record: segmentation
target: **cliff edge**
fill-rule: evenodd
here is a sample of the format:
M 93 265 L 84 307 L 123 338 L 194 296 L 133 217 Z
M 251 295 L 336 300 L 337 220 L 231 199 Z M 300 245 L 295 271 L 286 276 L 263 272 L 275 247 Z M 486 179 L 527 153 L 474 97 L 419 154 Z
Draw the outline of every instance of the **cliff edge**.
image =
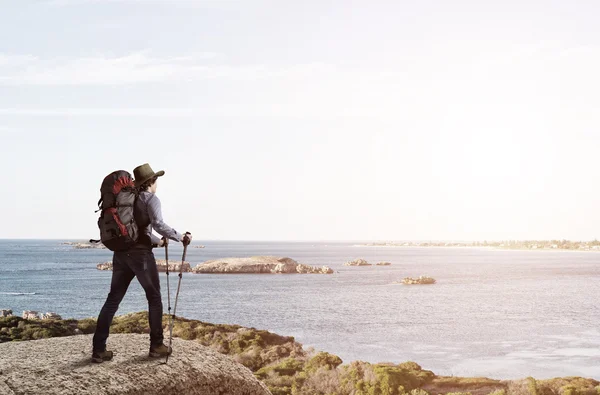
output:
M 0 343 L 0 395 L 41 394 L 90 394 L 165 395 L 174 393 L 196 395 L 271 395 L 266 386 L 254 377 L 250 370 L 219 353 L 192 341 L 173 339 L 174 354 L 169 358 L 168 366 L 164 364 L 164 359 L 152 359 L 148 357 L 148 336 L 137 334 L 118 334 L 110 336 L 107 347 L 115 353 L 113 360 L 98 364 L 90 363 L 92 335 L 81 335 L 20 342 Z

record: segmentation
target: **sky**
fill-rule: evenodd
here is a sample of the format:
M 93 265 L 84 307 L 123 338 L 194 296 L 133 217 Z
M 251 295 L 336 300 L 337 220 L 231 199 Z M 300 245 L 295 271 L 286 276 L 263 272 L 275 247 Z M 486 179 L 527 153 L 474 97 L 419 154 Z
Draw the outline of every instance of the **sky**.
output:
M 179 231 L 190 231 L 198 240 L 428 240 L 593 239 L 599 237 L 600 103 L 600 4 L 596 1 L 473 1 L 227 0 L 0 0 L 0 171 L 2 219 L 0 238 L 97 238 L 96 207 L 101 182 L 108 173 L 146 163 L 166 173 L 157 186 L 165 221 Z

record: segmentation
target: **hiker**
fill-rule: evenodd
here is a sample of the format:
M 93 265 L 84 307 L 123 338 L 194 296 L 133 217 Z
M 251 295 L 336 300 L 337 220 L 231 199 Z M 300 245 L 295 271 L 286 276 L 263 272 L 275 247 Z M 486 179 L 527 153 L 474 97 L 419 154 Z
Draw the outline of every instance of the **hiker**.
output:
M 125 295 L 132 279 L 136 277 L 146 293 L 149 308 L 150 342 L 149 356 L 155 358 L 167 356 L 171 353 L 171 349 L 163 344 L 163 330 L 162 321 L 163 309 L 158 270 L 152 248 L 165 246 L 169 239 L 182 242 L 186 245 L 192 241 L 192 236 L 189 232 L 183 235 L 163 222 L 160 199 L 156 196 L 157 179 L 165 174 L 164 171 L 154 172 L 148 163 L 135 168 L 133 172 L 135 187 L 139 193 L 135 202 L 134 217 L 139 229 L 139 235 L 135 244 L 125 251 L 115 251 L 113 257 L 113 271 L 110 291 L 98 317 L 97 326 L 93 340 L 93 348 L 92 361 L 98 363 L 112 359 L 114 352 L 106 350 L 106 341 L 109 335 L 109 328 L 121 301 Z M 163 240 L 152 234 L 152 229 L 162 235 Z

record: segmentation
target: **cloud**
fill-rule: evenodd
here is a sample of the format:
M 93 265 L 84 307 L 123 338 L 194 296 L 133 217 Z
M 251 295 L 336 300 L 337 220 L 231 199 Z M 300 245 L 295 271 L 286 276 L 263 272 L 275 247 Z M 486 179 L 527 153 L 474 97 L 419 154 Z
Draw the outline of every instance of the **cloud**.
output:
M 51 6 L 61 7 L 70 6 L 75 6 L 91 4 L 102 5 L 121 3 L 144 4 L 174 4 L 208 8 L 220 8 L 229 7 L 233 5 L 240 4 L 240 0 L 47 0 L 44 4 Z
M 132 116 L 171 117 L 181 117 L 201 115 L 205 112 L 200 109 L 184 108 L 0 108 L 0 115 L 27 116 L 55 117 L 72 116 L 123 116 L 128 117 Z M 3 130 L 1 126 L 0 130 Z
M 38 59 L 32 55 L 9 55 L 0 53 L 0 68 L 19 67 L 30 64 Z
M 356 116 L 379 117 L 403 121 L 410 128 L 435 128 L 447 130 L 477 130 L 481 128 L 507 130 L 517 127 L 526 129 L 593 128 L 600 124 L 600 116 L 597 111 L 600 101 L 596 93 L 600 88 L 600 81 L 595 72 L 600 66 L 600 47 L 584 47 L 566 51 L 548 50 L 473 56 L 467 59 L 460 57 L 444 62 L 433 54 L 399 64 L 392 70 L 376 65 L 363 69 L 315 62 L 291 65 L 255 64 L 226 64 L 227 57 L 213 53 L 195 54 L 183 56 L 158 56 L 148 51 L 140 51 L 121 56 L 97 56 L 72 59 L 45 59 L 30 55 L 0 55 L 0 85 L 74 86 L 121 85 L 156 83 L 179 84 L 169 102 L 146 97 L 142 100 L 123 102 L 121 107 L 138 106 L 143 108 L 112 108 L 114 101 L 91 100 L 87 102 L 61 101 L 52 103 L 66 108 L 37 109 L 4 100 L 0 115 L 63 116 L 152 116 L 175 117 L 206 116 L 266 116 L 349 117 Z M 197 92 L 207 86 L 207 95 L 200 98 Z M 41 94 L 53 92 L 49 89 Z
M 232 72 L 228 67 L 203 66 L 202 62 L 216 59 L 219 55 L 213 52 L 206 52 L 187 56 L 173 57 L 153 57 L 146 51 L 140 51 L 123 56 L 94 56 L 71 59 L 43 59 L 30 55 L 18 55 L 0 54 L 0 85 L 99 85 L 132 84 L 179 80 L 186 80 L 193 77 L 214 77 Z
M 268 79 L 302 79 L 317 74 L 329 74 L 337 72 L 335 66 L 319 63 L 311 63 L 277 67 L 260 64 L 230 65 L 216 62 L 222 57 L 219 53 L 207 52 L 183 56 L 160 57 L 154 56 L 148 51 L 139 51 L 122 56 L 92 56 L 76 58 L 41 59 L 32 55 L 20 55 L 0 54 L 0 85 L 116 85 L 182 81 L 187 82 L 210 79 L 222 79 L 252 81 Z

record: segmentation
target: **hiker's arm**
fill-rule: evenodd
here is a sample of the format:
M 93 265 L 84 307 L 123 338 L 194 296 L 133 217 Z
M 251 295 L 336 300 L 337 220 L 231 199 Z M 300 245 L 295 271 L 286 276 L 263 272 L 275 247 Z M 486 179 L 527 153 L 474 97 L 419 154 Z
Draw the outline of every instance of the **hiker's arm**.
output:
M 160 200 L 155 196 L 148 201 L 148 214 L 151 221 L 152 227 L 156 232 L 165 237 L 175 241 L 182 241 L 183 236 L 164 222 L 162 217 L 161 206 Z M 160 239 L 152 234 L 152 242 L 160 245 Z
M 162 239 L 158 238 L 157 236 L 152 233 L 151 232 L 150 237 L 152 245 L 161 246 Z

